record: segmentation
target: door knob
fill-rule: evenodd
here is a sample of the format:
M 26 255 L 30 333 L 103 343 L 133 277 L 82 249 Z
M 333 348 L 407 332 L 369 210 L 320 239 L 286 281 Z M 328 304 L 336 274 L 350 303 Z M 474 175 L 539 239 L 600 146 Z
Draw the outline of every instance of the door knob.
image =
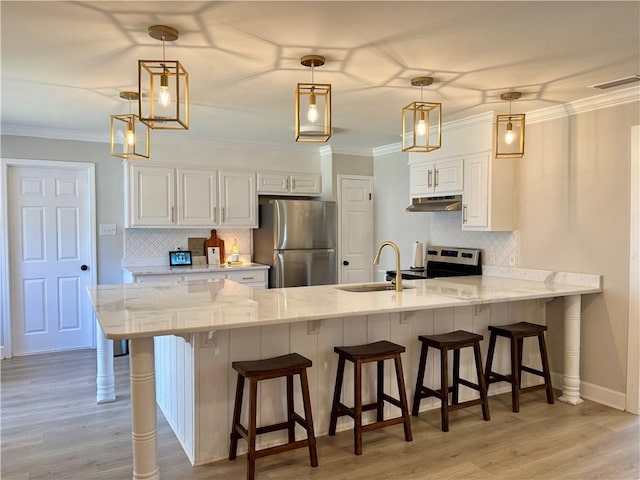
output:
M 82 271 L 85 271 L 89 269 L 89 267 L 88 266 L 83 264 L 80 268 Z
M 343 262 L 342 262 L 344 266 L 348 266 L 349 265 L 349 261 L 344 260 Z

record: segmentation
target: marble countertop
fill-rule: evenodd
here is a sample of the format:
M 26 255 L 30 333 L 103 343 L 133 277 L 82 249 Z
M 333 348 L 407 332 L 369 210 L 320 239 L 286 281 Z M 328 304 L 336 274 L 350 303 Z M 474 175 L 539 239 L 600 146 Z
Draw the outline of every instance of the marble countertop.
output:
M 563 274 L 559 272 L 528 271 L 512 269 L 508 275 L 498 271 L 501 276 L 486 275 L 409 281 L 402 281 L 407 288 L 401 292 L 390 290 L 364 293 L 343 291 L 336 285 L 259 290 L 225 279 L 177 282 L 171 284 L 153 283 L 88 286 L 87 290 L 101 326 L 107 338 L 118 339 L 187 333 L 372 314 L 420 310 L 597 293 L 601 291 L 600 276 L 594 275 Z M 557 279 L 572 281 L 576 284 L 559 283 Z M 536 276 L 526 272 L 543 272 Z
M 222 272 L 242 270 L 268 269 L 270 266 L 256 263 L 248 262 L 241 265 L 227 265 L 211 266 L 206 264 L 200 265 L 171 267 L 167 265 L 157 266 L 123 266 L 124 269 L 135 275 L 173 274 L 180 274 L 192 272 Z

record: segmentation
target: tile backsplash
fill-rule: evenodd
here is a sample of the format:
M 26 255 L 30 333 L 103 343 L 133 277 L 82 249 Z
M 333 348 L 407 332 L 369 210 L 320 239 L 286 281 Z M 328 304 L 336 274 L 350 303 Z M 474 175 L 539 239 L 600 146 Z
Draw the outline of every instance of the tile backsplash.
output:
M 507 266 L 514 267 L 518 265 L 518 244 L 519 236 L 517 231 L 511 232 L 489 232 L 467 231 L 461 229 L 461 211 L 439 212 L 431 215 L 429 244 L 458 247 L 480 248 L 482 252 L 482 264 L 487 265 Z
M 206 228 L 182 229 L 165 228 L 167 229 L 132 228 L 124 230 L 124 253 L 123 266 L 139 266 L 166 265 L 168 261 L 168 252 L 178 247 L 184 250 L 188 250 L 188 238 L 200 237 L 207 238 L 211 237 L 211 229 Z M 216 229 L 218 237 L 225 241 L 225 248 L 230 248 L 234 239 L 237 239 L 241 255 L 247 261 L 251 261 L 252 245 L 252 229 L 238 228 L 236 229 Z

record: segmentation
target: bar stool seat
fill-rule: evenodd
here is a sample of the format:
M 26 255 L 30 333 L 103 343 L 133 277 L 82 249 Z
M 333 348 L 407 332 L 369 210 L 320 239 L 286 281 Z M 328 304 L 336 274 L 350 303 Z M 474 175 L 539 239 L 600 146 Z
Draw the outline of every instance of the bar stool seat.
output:
M 433 396 L 441 400 L 441 428 L 443 432 L 449 432 L 449 415 L 450 411 L 477 405 L 482 405 L 483 419 L 489 422 L 490 416 L 487 395 L 487 389 L 483 372 L 480 344 L 484 336 L 461 330 L 443 334 L 435 335 L 422 335 L 418 337 L 422 344 L 421 353 L 412 410 L 412 415 L 418 416 L 421 399 Z M 441 389 L 432 389 L 424 386 L 424 377 L 428 355 L 428 351 L 430 347 L 440 351 L 441 381 Z M 460 378 L 459 370 L 460 362 L 460 349 L 473 346 L 477 378 L 477 384 L 468 380 Z M 459 403 L 459 388 L 461 384 L 479 392 L 480 398 Z M 453 381 L 452 386 L 448 386 L 448 353 L 451 349 L 453 353 Z M 449 393 L 452 393 L 452 404 L 449 406 Z
M 527 322 L 521 322 L 513 324 L 488 327 L 491 333 L 485 373 L 487 385 L 498 382 L 507 382 L 511 384 L 512 396 L 512 412 L 519 412 L 519 405 L 520 393 L 524 393 L 542 389 L 546 390 L 547 403 L 554 404 L 554 399 L 545 340 L 546 326 Z M 511 373 L 507 375 L 501 374 L 492 370 L 492 364 L 498 335 L 510 339 L 510 353 Z M 542 371 L 522 365 L 523 340 L 528 337 L 537 337 L 542 366 Z M 542 377 L 545 381 L 542 384 L 521 388 L 523 371 Z
M 308 447 L 311 466 L 318 467 L 316 440 L 314 433 L 307 375 L 305 370 L 312 366 L 312 361 L 296 353 L 286 355 L 262 360 L 244 361 L 237 361 L 232 363 L 232 368 L 238 372 L 238 376 L 236 392 L 232 427 L 230 437 L 229 459 L 233 461 L 236 457 L 238 441 L 241 437 L 247 440 L 248 444 L 247 462 L 247 480 L 255 480 L 255 459 L 294 449 Z M 256 424 L 257 410 L 257 385 L 258 381 L 286 376 L 287 410 L 287 421 L 258 428 Z M 256 451 L 256 435 L 275 431 L 288 429 L 288 443 Z M 293 375 L 299 375 L 305 416 L 304 418 L 297 414 L 294 407 L 293 382 Z M 248 428 L 244 427 L 240 422 L 245 378 L 249 378 L 250 388 Z M 295 441 L 295 426 L 296 422 L 307 431 L 307 439 Z
M 329 429 L 329 435 L 335 435 L 336 431 L 337 419 L 341 416 L 347 415 L 354 419 L 354 455 L 362 455 L 362 433 L 368 431 L 402 423 L 406 442 L 412 441 L 412 434 L 400 353 L 405 352 L 405 347 L 388 341 L 381 341 L 363 345 L 335 347 L 333 351 L 339 355 L 339 359 Z M 377 362 L 376 402 L 362 405 L 362 365 L 370 362 Z M 350 408 L 340 402 L 346 359 L 354 363 L 354 406 Z M 384 360 L 394 360 L 396 377 L 399 394 L 399 400 L 384 393 Z M 401 416 L 385 420 L 383 413 L 385 401 L 401 409 Z M 376 421 L 366 425 L 362 425 L 362 412 L 375 409 L 377 413 Z

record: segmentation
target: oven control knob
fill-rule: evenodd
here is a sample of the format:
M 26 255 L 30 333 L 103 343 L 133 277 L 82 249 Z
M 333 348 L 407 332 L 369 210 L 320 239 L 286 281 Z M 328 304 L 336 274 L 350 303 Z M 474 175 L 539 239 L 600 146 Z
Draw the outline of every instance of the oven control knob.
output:
M 343 266 L 347 266 L 349 265 L 349 261 L 345 260 L 341 263 L 343 263 Z

